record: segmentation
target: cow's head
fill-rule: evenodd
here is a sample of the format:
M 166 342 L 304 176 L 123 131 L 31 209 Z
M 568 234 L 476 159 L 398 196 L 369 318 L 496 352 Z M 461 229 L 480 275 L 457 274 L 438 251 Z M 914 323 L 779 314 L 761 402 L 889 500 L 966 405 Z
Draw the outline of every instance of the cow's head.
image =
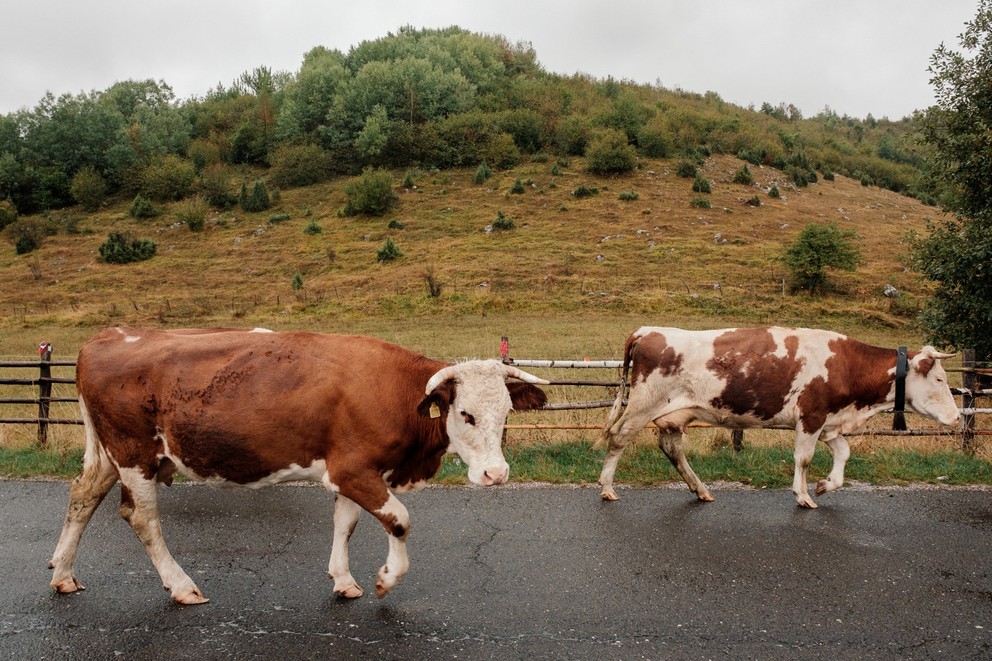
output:
M 937 352 L 932 346 L 925 346 L 910 359 L 906 379 L 906 398 L 909 409 L 929 417 L 944 425 L 956 425 L 960 418 L 960 412 L 947 384 L 946 373 L 939 360 L 955 356 L 955 354 Z
M 503 456 L 501 448 L 502 434 L 506 417 L 511 409 L 526 410 L 541 407 L 547 400 L 545 393 L 532 384 L 549 384 L 547 381 L 495 360 L 473 360 L 442 368 L 430 378 L 426 386 L 426 396 L 417 408 L 421 415 L 443 418 L 451 448 L 467 464 L 469 481 L 486 486 L 507 482 L 509 467 Z M 507 382 L 515 378 L 518 382 Z

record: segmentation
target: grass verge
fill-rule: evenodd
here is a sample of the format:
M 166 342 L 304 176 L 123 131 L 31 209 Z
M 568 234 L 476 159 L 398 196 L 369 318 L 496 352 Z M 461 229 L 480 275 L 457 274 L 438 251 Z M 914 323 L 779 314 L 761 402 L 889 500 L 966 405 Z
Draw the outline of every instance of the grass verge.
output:
M 992 485 L 992 462 L 953 451 L 924 452 L 909 450 L 880 450 L 852 457 L 847 464 L 846 479 L 879 485 L 895 485 L 913 483 L 960 485 L 978 484 Z M 556 484 L 585 484 L 597 482 L 605 452 L 592 449 L 590 442 L 574 443 L 520 444 L 507 447 L 504 454 L 511 465 L 511 482 L 542 482 Z M 744 484 L 759 488 L 783 488 L 791 486 L 793 466 L 792 451 L 785 448 L 757 447 L 735 452 L 727 447 L 703 453 L 688 453 L 689 462 L 704 482 L 724 481 Z M 72 449 L 62 452 L 32 448 L 8 449 L 0 448 L 0 477 L 9 479 L 46 478 L 71 478 L 82 472 L 82 449 Z M 682 481 L 660 450 L 650 447 L 631 445 L 625 453 L 616 473 L 616 483 L 646 486 Z M 441 484 L 458 485 L 467 483 L 465 467 L 458 458 L 449 454 L 433 481 Z M 826 476 L 832 466 L 829 452 L 817 452 L 809 472 L 811 482 Z

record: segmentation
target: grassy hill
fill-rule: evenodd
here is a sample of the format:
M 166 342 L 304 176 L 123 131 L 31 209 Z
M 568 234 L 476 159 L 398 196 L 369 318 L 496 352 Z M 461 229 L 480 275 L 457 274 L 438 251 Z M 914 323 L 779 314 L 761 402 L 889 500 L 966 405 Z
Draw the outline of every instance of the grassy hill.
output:
M 18 257 L 10 244 L 0 248 L 0 325 L 7 331 L 42 325 L 95 327 L 110 324 L 163 324 L 167 325 L 317 323 L 323 320 L 493 315 L 617 315 L 664 323 L 686 318 L 746 324 L 781 323 L 834 327 L 908 329 L 927 286 L 906 268 L 903 238 L 909 229 L 921 230 L 937 210 L 912 199 L 842 177 L 795 189 L 778 170 L 753 166 L 754 186 L 732 184 L 732 173 L 744 163 L 731 156 L 713 156 L 699 170 L 712 184 L 711 196 L 692 192 L 692 180 L 676 176 L 674 161 L 645 159 L 634 173 L 615 177 L 589 175 L 578 157 L 563 164 L 532 162 L 494 175 L 485 185 L 473 184 L 474 169 L 412 172 L 415 188 L 401 188 L 405 172 L 393 173 L 399 203 L 384 217 L 341 217 L 347 179 L 281 191 L 274 207 L 262 213 L 210 212 L 203 232 L 192 232 L 175 217 L 181 201 L 154 219 L 136 221 L 128 216 L 126 200 L 89 215 L 75 209 L 54 213 L 53 219 L 72 216 L 78 233 L 48 236 L 40 250 Z M 782 293 L 787 271 L 778 258 L 806 224 L 836 222 L 841 229 L 857 231 L 864 260 L 857 272 L 832 275 L 838 291 L 822 296 Z M 149 261 L 126 265 L 102 264 L 97 251 L 110 231 L 128 231 L 157 243 L 157 255 Z M 380 264 L 376 254 L 389 237 L 403 254 L 398 259 Z M 501 213 L 513 222 L 513 230 L 485 230 Z M 429 296 L 428 275 L 441 285 L 440 296 Z M 881 293 L 889 283 L 903 294 L 891 300 Z M 709 198 L 711 209 L 691 205 L 698 197 Z M 581 187 L 599 191 L 585 198 L 573 195 Z M 782 192 L 777 200 L 766 193 L 773 184 Z M 317 234 L 303 232 L 312 221 L 321 228 Z M 509 192 L 518 179 L 525 192 Z M 759 208 L 746 204 L 757 195 Z

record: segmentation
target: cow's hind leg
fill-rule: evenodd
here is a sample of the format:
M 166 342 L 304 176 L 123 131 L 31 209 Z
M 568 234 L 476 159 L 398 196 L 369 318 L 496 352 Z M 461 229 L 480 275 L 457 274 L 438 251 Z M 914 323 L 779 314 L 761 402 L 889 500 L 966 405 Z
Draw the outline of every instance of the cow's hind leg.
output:
M 691 491 L 696 494 L 699 501 L 712 502 L 714 498 L 703 483 L 690 466 L 685 455 L 683 445 L 685 437 L 685 432 L 676 425 L 674 428 L 664 421 L 660 419 L 655 421 L 659 426 L 658 435 L 660 448 L 681 476 Z
M 117 480 L 117 472 L 102 448 L 95 443 L 87 448 L 82 474 L 73 479 L 69 492 L 69 501 L 63 529 L 49 565 L 54 570 L 51 586 L 57 593 L 69 593 L 84 589 L 84 585 L 74 577 L 73 566 L 81 537 L 94 512 Z
M 178 603 L 191 605 L 208 602 L 201 591 L 175 560 L 166 546 L 162 533 L 157 504 L 157 483 L 155 478 L 146 479 L 139 468 L 120 469 L 121 489 L 120 514 L 132 527 L 143 544 L 148 555 L 159 574 L 166 590 L 170 590 L 172 599 Z
M 601 474 L 598 481 L 601 486 L 601 496 L 603 500 L 612 501 L 620 500 L 613 486 L 613 480 L 620 459 L 625 448 L 648 423 L 651 419 L 649 415 L 629 415 L 633 409 L 629 406 L 619 421 L 604 430 L 598 443 L 607 442 L 608 448 Z
M 827 478 L 819 480 L 816 485 L 815 491 L 817 496 L 840 488 L 843 484 L 845 467 L 850 455 L 850 446 L 842 435 L 838 434 L 824 440 L 833 455 L 833 463 L 831 471 Z
M 810 496 L 808 491 L 807 476 L 808 468 L 813 458 L 819 431 L 815 434 L 807 434 L 800 430 L 797 433 L 794 452 L 794 462 L 795 460 L 793 491 L 796 497 L 799 506 L 807 508 L 817 508 L 816 504 Z
M 359 519 L 361 508 L 353 501 L 339 494 L 335 498 L 333 522 L 333 543 L 328 568 L 328 577 L 334 581 L 334 593 L 346 598 L 357 598 L 362 596 L 364 591 L 357 583 L 350 572 L 348 546 L 350 538 Z

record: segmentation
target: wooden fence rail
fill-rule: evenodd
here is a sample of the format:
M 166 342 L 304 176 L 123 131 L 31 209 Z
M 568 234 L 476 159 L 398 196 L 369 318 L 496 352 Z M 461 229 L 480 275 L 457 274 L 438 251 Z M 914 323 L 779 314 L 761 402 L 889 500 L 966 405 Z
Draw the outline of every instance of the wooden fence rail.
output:
M 52 347 L 42 343 L 39 361 L 0 361 L 0 368 L 38 370 L 38 376 L 33 378 L 0 378 L 0 386 L 38 387 L 38 397 L 0 398 L 0 405 L 37 405 L 38 411 L 36 418 L 0 417 L 0 424 L 23 424 L 38 425 L 38 444 L 43 447 L 47 444 L 48 426 L 53 424 L 70 425 L 83 425 L 82 419 L 50 418 L 50 403 L 78 403 L 78 397 L 52 397 L 52 384 L 75 384 L 75 379 L 70 377 L 52 377 L 51 367 L 75 367 L 75 361 L 55 361 L 51 359 Z M 963 352 L 963 367 L 948 367 L 947 371 L 962 372 L 962 388 L 951 388 L 952 394 L 961 397 L 962 426 L 958 431 L 931 429 L 899 431 L 891 430 L 859 430 L 847 435 L 928 436 L 960 434 L 962 451 L 970 453 L 975 452 L 975 436 L 992 435 L 992 430 L 976 429 L 976 415 L 992 414 L 992 408 L 981 408 L 974 406 L 978 397 L 992 397 L 992 389 L 979 388 L 982 381 L 992 374 L 992 368 L 977 367 L 973 351 L 967 350 Z M 503 356 L 505 361 L 519 367 L 579 369 L 617 369 L 622 367 L 622 360 L 553 360 L 507 359 Z M 589 424 L 521 423 L 505 425 L 507 430 L 599 430 L 601 425 Z M 588 401 L 548 403 L 540 410 L 551 411 L 578 410 L 612 407 L 614 398 Z M 620 386 L 620 379 L 608 380 L 563 379 L 550 381 L 551 385 L 562 386 L 597 387 L 615 388 Z M 734 449 L 740 449 L 743 441 L 743 430 L 731 430 Z M 790 427 L 778 426 L 771 429 L 793 429 Z M 707 427 L 704 423 L 692 427 Z

